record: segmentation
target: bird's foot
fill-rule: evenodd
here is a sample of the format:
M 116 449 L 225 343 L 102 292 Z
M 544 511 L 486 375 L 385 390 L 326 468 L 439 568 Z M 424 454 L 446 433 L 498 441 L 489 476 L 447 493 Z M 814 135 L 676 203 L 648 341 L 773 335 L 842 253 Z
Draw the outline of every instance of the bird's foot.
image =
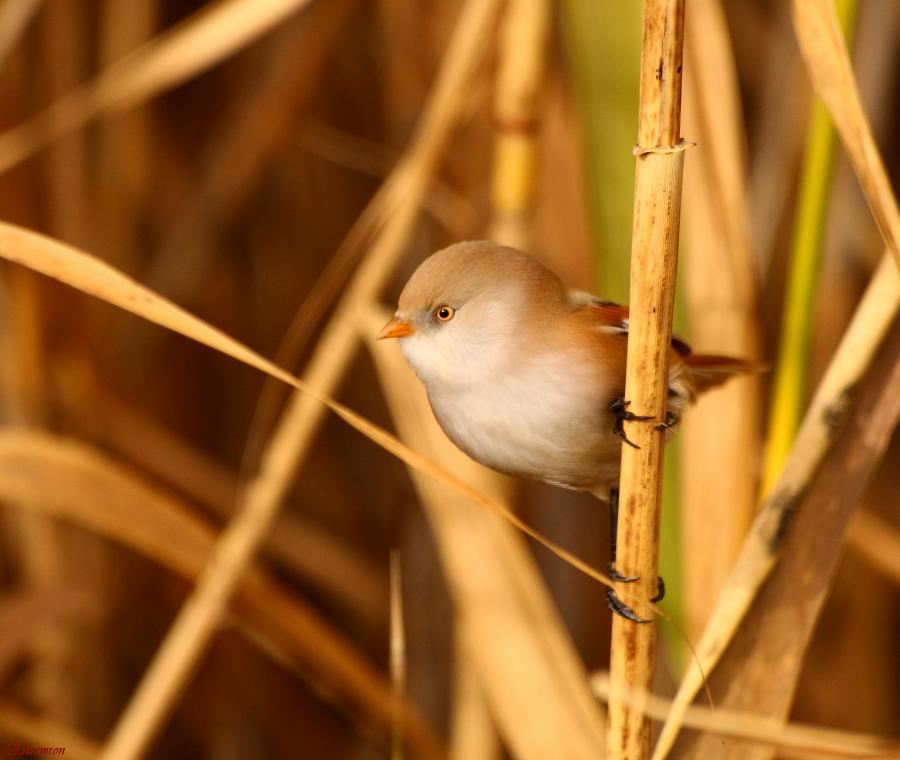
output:
M 626 409 L 631 402 L 619 397 L 610 404 L 609 409 L 615 416 L 615 421 L 613 427 L 613 433 L 625 443 L 637 449 L 641 448 L 626 437 L 623 423 L 626 421 L 645 421 L 653 419 L 651 416 L 636 415 Z
M 680 420 L 680 416 L 674 412 L 667 410 L 665 422 L 656 425 L 655 429 L 666 432 L 670 431 L 674 431 Z
M 637 623 L 646 624 L 652 621 L 642 618 L 636 614 L 632 608 L 621 601 L 616 593 L 613 589 L 607 589 L 607 605 L 610 610 L 631 621 Z M 612 580 L 622 582 L 633 582 L 639 579 L 637 576 L 622 576 L 611 563 L 608 567 L 608 574 Z M 665 595 L 665 584 L 662 577 L 658 577 L 657 588 L 657 594 L 650 599 L 650 603 L 656 603 L 662 600 Z

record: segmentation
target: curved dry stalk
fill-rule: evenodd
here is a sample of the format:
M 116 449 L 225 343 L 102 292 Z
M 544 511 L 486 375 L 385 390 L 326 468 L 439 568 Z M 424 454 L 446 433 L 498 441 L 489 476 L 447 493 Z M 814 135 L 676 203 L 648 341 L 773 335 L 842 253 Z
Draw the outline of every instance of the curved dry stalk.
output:
M 712 735 L 740 739 L 778 749 L 781 757 L 808 757 L 810 753 L 825 757 L 857 757 L 884 758 L 900 752 L 900 743 L 896 739 L 795 723 L 788 723 L 766 716 L 740 711 L 708 708 L 704 706 L 692 706 L 685 712 L 684 721 L 686 726 Z M 664 721 L 673 705 L 670 700 L 652 694 L 638 701 L 637 695 L 626 695 L 626 699 L 636 704 L 640 701 L 647 715 L 656 721 Z M 603 700 L 609 699 L 609 675 L 601 672 L 591 676 L 591 685 L 596 695 Z M 791 750 L 800 751 L 803 755 L 795 755 Z
M 500 37 L 500 56 L 494 108 L 495 130 L 491 201 L 492 213 L 489 236 L 492 240 L 525 250 L 530 247 L 530 216 L 533 206 L 536 166 L 536 112 L 544 72 L 547 31 L 550 9 L 548 0 L 509 0 Z
M 778 527 L 781 557 L 745 618 L 710 681 L 719 707 L 757 712 L 781 721 L 787 719 L 810 641 L 831 587 L 841 555 L 846 527 L 873 471 L 880 464 L 900 417 L 900 330 L 895 323 L 865 376 L 844 394 L 842 405 L 829 420 L 834 444 L 824 457 L 816 475 L 803 492 L 794 496 Z M 723 760 L 771 760 L 773 753 L 769 748 L 722 747 L 720 741 L 705 735 L 684 737 L 684 757 L 706 757 L 715 755 Z
M 641 68 L 641 83 L 635 189 L 630 290 L 630 318 L 625 391 L 632 412 L 663 423 L 667 404 L 668 366 L 674 304 L 684 147 L 680 139 L 681 81 L 684 23 L 684 0 L 645 0 Z M 619 586 L 623 601 L 645 617 L 646 602 L 656 594 L 664 435 L 651 420 L 631 425 L 627 434 L 637 447 L 623 445 L 620 482 L 618 570 L 624 574 L 640 578 L 637 582 Z M 625 705 L 619 698 L 622 688 L 652 691 L 656 626 L 638 624 L 614 614 L 612 628 L 611 657 L 612 690 L 610 699 L 607 756 L 612 760 L 638 760 L 647 756 L 650 746 L 649 720 L 639 711 Z
M 900 275 L 889 254 L 885 254 L 815 394 L 794 443 L 788 462 L 771 495 L 760 510 L 729 579 L 718 599 L 697 650 L 702 670 L 708 677 L 721 658 L 760 589 L 775 565 L 786 525 L 797 502 L 835 440 L 834 418 L 843 411 L 847 394 L 866 372 L 900 309 Z M 662 760 L 670 751 L 679 732 L 685 709 L 695 697 L 704 681 L 700 669 L 691 667 L 686 673 L 681 683 L 653 754 L 653 760 Z
M 721 0 L 693 0 L 686 21 L 684 131 L 700 145 L 685 168 L 685 233 L 687 241 L 682 257 L 690 340 L 697 349 L 754 360 L 759 356 L 757 272 L 747 213 L 745 156 L 746 147 L 735 63 Z M 736 379 L 700 397 L 682 424 L 681 488 L 680 513 L 686 625 L 690 635 L 699 634 L 721 586 L 725 582 L 756 511 L 761 445 L 759 375 Z
M 0 172 L 6 171 L 64 135 L 77 129 L 104 113 L 127 108 L 180 84 L 241 50 L 312 0 L 220 0 L 213 8 L 207 8 L 152 40 L 103 71 L 93 80 L 66 95 L 32 119 L 0 135 Z
M 414 470 L 410 472 L 433 531 L 455 609 L 460 648 L 472 666 L 498 729 L 515 757 L 524 760 L 543 760 L 549 757 L 596 759 L 602 752 L 605 723 L 587 687 L 587 675 L 523 540 L 512 527 L 471 503 L 468 499 Z M 401 434 L 415 450 L 425 452 L 479 491 L 502 500 L 508 485 L 507 480 L 473 461 L 450 443 L 435 421 L 423 388 L 404 361 L 397 345 L 374 344 L 374 336 L 388 315 L 376 308 L 369 317 L 362 315 L 359 330 L 369 337 L 372 354 L 392 415 Z
M 129 472 L 127 468 L 88 446 L 47 433 L 24 429 L 9 429 L 0 434 L 0 499 L 32 512 L 77 525 L 126 547 L 192 582 L 199 577 L 216 541 L 215 531 L 193 513 L 187 505 Z M 310 671 L 329 685 L 329 689 L 352 701 L 387 728 L 395 711 L 389 684 L 338 630 L 295 597 L 290 595 L 257 566 L 251 566 L 243 576 L 235 592 L 231 606 L 246 634 L 266 653 L 307 677 Z M 425 754 L 436 754 L 439 743 L 421 721 L 404 707 L 410 745 Z
M 863 110 L 849 55 L 832 0 L 794 0 L 792 6 L 795 29 L 814 89 L 826 106 L 841 137 L 843 145 L 848 154 L 876 223 L 888 248 L 900 268 L 900 211 L 882 160 Z

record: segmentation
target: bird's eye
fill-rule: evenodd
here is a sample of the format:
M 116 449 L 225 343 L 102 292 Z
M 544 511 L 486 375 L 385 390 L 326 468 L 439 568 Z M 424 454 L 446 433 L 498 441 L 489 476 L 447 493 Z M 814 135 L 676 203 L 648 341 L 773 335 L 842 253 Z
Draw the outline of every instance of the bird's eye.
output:
M 448 305 L 444 305 L 437 308 L 434 313 L 436 317 L 439 321 L 446 322 L 450 321 L 455 316 L 455 309 Z

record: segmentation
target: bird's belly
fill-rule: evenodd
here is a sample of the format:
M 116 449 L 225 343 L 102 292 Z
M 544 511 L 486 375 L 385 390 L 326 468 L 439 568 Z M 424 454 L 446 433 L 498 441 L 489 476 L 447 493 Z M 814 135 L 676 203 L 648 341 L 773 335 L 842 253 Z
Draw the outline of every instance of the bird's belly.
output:
M 491 387 L 429 394 L 431 405 L 443 430 L 456 445 L 479 462 L 491 468 L 508 474 L 536 479 L 574 488 L 589 489 L 615 482 L 617 478 L 621 444 L 612 434 L 613 417 L 600 398 L 578 397 L 556 382 L 536 383 L 532 379 L 521 381 L 513 379 L 495 383 Z

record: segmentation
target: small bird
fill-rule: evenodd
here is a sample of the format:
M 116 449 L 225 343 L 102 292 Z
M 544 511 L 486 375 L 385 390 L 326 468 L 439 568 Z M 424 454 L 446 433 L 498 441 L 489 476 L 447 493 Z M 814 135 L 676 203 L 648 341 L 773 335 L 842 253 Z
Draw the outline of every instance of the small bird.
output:
M 424 385 L 433 413 L 446 435 L 471 458 L 496 471 L 590 493 L 610 505 L 610 578 L 625 582 L 636 580 L 615 570 L 618 484 L 622 442 L 634 445 L 625 435 L 623 421 L 651 419 L 630 412 L 624 394 L 628 325 L 628 308 L 601 300 L 589 294 L 567 289 L 559 277 L 537 260 L 521 251 L 488 241 L 459 242 L 432 255 L 417 268 L 402 291 L 396 313 L 378 335 L 378 339 L 399 338 L 402 353 Z M 726 357 L 693 354 L 685 342 L 673 337 L 669 360 L 668 407 L 663 429 L 670 432 L 697 394 L 751 368 L 747 362 Z M 646 622 L 609 590 L 609 608 L 636 622 Z

